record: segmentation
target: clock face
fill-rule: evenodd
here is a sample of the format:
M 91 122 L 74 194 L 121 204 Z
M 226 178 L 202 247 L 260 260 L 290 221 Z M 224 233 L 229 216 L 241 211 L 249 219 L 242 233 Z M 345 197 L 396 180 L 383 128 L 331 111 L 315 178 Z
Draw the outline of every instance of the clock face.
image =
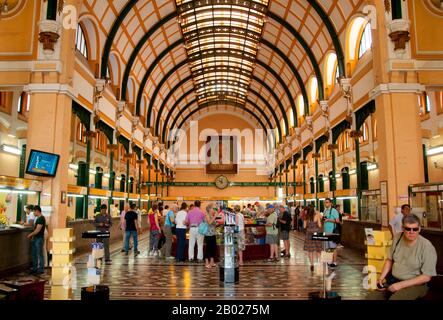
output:
M 216 178 L 215 183 L 216 187 L 220 189 L 224 189 L 228 187 L 229 185 L 229 180 L 224 176 L 220 176 Z

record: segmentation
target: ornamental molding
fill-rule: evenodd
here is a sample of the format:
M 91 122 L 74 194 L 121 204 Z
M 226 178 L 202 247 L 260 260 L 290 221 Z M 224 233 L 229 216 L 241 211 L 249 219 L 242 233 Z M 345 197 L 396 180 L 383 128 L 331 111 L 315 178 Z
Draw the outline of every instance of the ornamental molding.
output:
M 419 94 L 425 91 L 426 91 L 426 87 L 424 85 L 417 83 L 389 83 L 385 84 L 381 84 L 376 87 L 372 90 L 369 92 L 370 99 L 374 99 L 383 94 L 400 93 L 415 93 Z

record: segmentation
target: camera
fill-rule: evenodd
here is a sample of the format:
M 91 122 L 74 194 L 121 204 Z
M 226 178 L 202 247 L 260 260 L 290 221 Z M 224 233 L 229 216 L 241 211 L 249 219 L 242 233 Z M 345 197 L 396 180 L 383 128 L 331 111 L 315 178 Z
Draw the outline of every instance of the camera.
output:
M 384 284 L 377 283 L 377 287 L 378 289 L 382 289 L 387 288 L 387 284 L 386 283 Z

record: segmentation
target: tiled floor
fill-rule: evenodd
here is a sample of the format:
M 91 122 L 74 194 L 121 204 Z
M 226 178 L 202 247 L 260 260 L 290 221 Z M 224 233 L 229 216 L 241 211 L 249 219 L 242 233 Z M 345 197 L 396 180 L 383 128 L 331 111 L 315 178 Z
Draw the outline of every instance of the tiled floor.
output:
M 308 258 L 303 249 L 303 235 L 294 233 L 291 236 L 291 258 L 272 263 L 261 261 L 246 262 L 240 269 L 240 280 L 238 284 L 224 284 L 220 282 L 218 268 L 207 270 L 203 264 L 191 263 L 178 264 L 156 258 L 147 258 L 147 237 L 143 236 L 140 244 L 141 254 L 135 258 L 132 254 L 126 256 L 120 252 L 120 244 L 112 247 L 112 264 L 102 266 L 102 283 L 109 286 L 111 299 L 249 299 L 269 300 L 274 299 L 308 299 L 309 292 L 321 290 L 322 286 L 322 278 L 310 272 Z M 339 262 L 332 288 L 341 295 L 343 299 L 353 300 L 365 298 L 366 292 L 362 285 L 363 276 L 362 271 L 365 264 L 364 255 L 344 247 L 339 253 Z M 77 287 L 73 292 L 72 299 L 80 299 L 81 287 L 86 286 L 87 268 L 86 269 L 87 254 L 76 258 L 75 262 Z M 45 298 L 51 299 L 50 276 L 43 276 L 48 282 L 45 288 Z

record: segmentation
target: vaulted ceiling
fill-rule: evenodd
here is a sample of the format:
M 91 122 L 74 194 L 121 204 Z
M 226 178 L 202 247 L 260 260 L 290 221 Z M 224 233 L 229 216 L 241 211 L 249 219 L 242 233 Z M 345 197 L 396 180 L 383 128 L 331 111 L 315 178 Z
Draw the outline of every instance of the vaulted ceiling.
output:
M 231 108 L 256 123 L 258 127 L 279 128 L 280 136 L 290 131 L 290 113 L 297 123 L 296 97 L 300 94 L 304 95 L 305 113 L 309 113 L 307 86 L 312 76 L 317 77 L 319 88 L 319 100 L 323 99 L 323 71 L 320 66 L 329 52 L 337 53 L 340 75 L 344 75 L 344 64 L 343 45 L 339 40 L 339 35 L 346 29 L 349 18 L 361 7 L 363 0 L 204 0 L 195 1 L 183 0 L 111 0 L 84 0 L 81 17 L 94 17 L 106 39 L 100 43 L 101 60 L 101 77 L 106 77 L 111 55 L 118 57 L 120 68 L 121 101 L 131 96 L 135 107 L 135 114 L 146 118 L 146 124 L 164 143 L 169 130 L 183 124 L 208 108 Z

